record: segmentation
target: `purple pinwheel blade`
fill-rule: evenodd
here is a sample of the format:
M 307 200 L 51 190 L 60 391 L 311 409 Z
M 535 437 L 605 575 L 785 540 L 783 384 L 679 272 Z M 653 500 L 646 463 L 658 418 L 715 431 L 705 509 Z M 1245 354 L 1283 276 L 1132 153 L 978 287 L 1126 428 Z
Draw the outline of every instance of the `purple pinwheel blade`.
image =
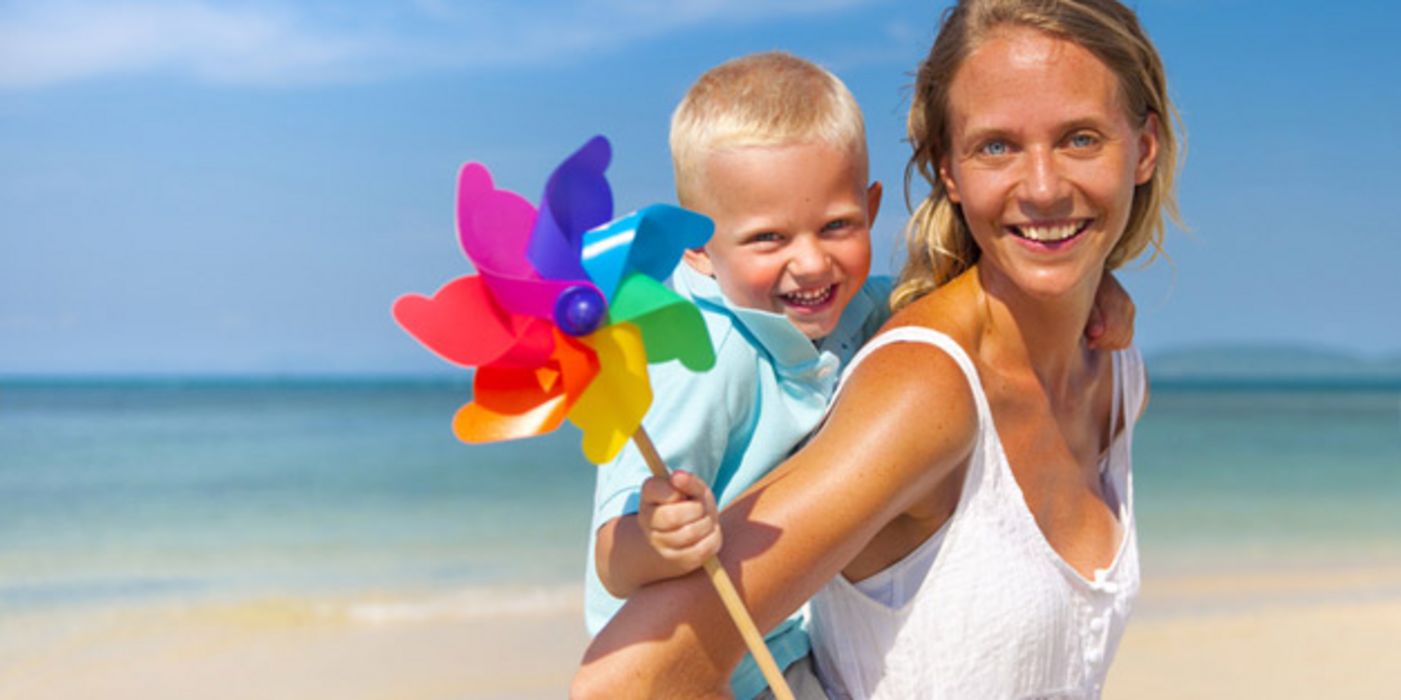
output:
M 611 159 L 611 148 L 606 138 L 597 135 L 558 166 L 547 182 L 540 210 L 530 237 L 526 256 L 542 277 L 554 280 L 588 280 L 579 260 L 584 232 L 608 221 L 612 216 L 612 194 L 604 173 Z

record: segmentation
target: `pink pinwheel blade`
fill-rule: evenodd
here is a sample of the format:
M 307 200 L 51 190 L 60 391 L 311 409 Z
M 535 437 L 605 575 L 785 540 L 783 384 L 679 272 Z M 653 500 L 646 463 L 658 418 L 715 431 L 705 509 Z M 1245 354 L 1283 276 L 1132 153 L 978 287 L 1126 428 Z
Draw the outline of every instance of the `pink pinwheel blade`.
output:
M 485 269 L 496 275 L 527 277 L 534 276 L 536 272 L 525 256 L 529 238 L 536 219 L 536 210 L 528 201 L 513 192 L 496 189 L 488 170 L 480 164 L 470 162 L 461 169 L 458 182 L 457 221 L 459 240 L 465 254 L 480 270 Z
M 582 271 L 571 279 L 543 279 L 525 255 L 531 239 L 531 231 L 538 218 L 535 209 L 523 198 L 512 192 L 495 188 L 489 171 L 483 165 L 472 163 L 463 167 L 459 174 L 457 220 L 460 244 L 485 281 L 496 303 L 512 313 L 546 319 L 553 319 L 555 301 L 564 289 L 575 284 L 591 285 Z M 588 206 L 576 205 L 579 210 L 587 210 Z

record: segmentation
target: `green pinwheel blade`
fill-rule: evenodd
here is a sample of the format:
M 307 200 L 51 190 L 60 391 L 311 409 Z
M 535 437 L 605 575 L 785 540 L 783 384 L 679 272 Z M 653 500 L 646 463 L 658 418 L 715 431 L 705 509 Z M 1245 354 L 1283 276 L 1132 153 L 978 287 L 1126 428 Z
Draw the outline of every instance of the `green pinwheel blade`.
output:
M 695 305 L 645 274 L 637 273 L 627 276 L 619 285 L 609 306 L 609 323 L 627 322 L 635 323 L 642 331 L 648 362 L 655 363 L 677 359 L 690 370 L 699 372 L 709 370 L 714 365 L 715 356 L 704 321 Z

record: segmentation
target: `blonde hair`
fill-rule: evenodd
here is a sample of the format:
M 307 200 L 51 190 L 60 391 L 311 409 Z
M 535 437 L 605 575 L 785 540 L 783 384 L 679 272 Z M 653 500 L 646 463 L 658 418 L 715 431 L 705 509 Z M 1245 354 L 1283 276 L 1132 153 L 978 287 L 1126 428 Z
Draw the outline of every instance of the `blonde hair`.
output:
M 690 206 L 703 185 L 706 156 L 712 152 L 734 147 L 786 145 L 817 140 L 849 153 L 859 164 L 863 187 L 869 170 L 863 116 L 854 98 L 839 78 L 813 63 L 784 52 L 764 52 L 733 59 L 711 69 L 697 79 L 674 111 L 670 131 L 670 144 L 678 199 L 683 206 Z
M 962 0 L 945 12 L 938 36 L 918 71 L 908 122 L 908 136 L 914 152 L 906 168 L 905 183 L 907 202 L 913 173 L 918 172 L 932 188 L 915 211 L 906 230 L 908 256 L 891 300 L 892 308 L 900 308 L 959 275 L 977 262 L 980 255 L 958 205 L 953 203 L 937 172 L 941 161 L 949 152 L 949 89 L 958 68 L 990 33 L 1009 26 L 1032 28 L 1090 50 L 1117 77 L 1124 106 L 1135 123 L 1143 124 L 1150 114 L 1157 115 L 1158 150 L 1156 168 L 1149 181 L 1136 187 L 1124 234 L 1106 260 L 1110 270 L 1140 255 L 1151 244 L 1154 258 L 1161 252 L 1167 217 L 1181 224 L 1173 191 L 1178 159 L 1178 144 L 1174 127 L 1181 122 L 1167 93 L 1165 72 L 1159 54 L 1141 27 L 1133 11 L 1115 0 Z

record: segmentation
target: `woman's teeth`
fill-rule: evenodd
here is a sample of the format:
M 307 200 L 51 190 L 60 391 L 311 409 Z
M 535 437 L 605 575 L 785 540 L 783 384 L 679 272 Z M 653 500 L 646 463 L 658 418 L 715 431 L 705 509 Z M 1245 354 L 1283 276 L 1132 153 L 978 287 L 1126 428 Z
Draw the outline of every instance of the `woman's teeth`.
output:
M 786 303 L 797 306 L 818 306 L 827 301 L 832 295 L 835 289 L 836 285 L 831 285 L 817 290 L 802 290 L 780 295 L 780 296 Z
M 1016 235 L 1039 242 L 1056 242 L 1073 237 L 1079 233 L 1087 226 L 1088 222 L 1069 223 L 1053 225 L 1045 225 L 1015 226 L 1011 227 Z

